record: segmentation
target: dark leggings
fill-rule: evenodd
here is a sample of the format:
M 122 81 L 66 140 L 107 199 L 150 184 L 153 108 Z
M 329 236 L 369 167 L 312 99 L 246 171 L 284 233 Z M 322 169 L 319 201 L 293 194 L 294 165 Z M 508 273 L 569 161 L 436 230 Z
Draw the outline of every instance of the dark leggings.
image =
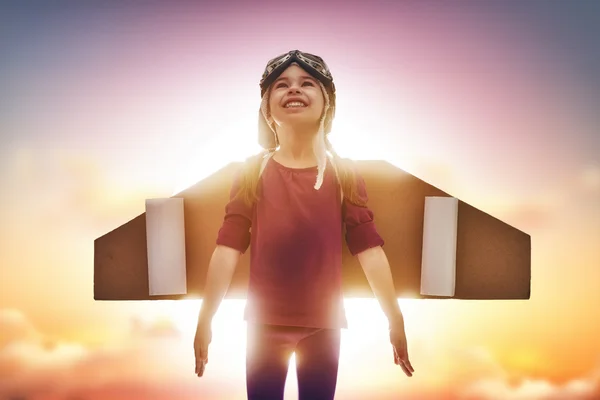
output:
M 333 400 L 337 381 L 340 345 L 340 329 L 326 329 L 254 324 L 248 322 L 246 365 L 246 379 L 248 400 L 283 400 L 285 383 L 291 354 L 295 352 L 299 396 L 298 400 Z

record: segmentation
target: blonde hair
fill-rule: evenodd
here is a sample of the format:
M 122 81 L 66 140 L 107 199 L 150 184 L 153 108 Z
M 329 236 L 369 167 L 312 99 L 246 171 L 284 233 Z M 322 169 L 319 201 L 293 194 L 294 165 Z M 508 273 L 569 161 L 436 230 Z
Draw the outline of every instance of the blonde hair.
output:
M 329 96 L 323 84 L 319 81 L 325 102 L 324 109 L 319 122 L 319 128 L 313 146 L 317 160 L 317 175 L 314 187 L 318 191 L 322 185 L 328 157 L 327 152 L 331 155 L 341 188 L 345 199 L 358 206 L 366 206 L 366 201 L 358 194 L 356 175 L 354 163 L 349 159 L 342 159 L 334 149 L 324 131 L 325 118 L 330 104 Z M 276 131 L 270 118 L 269 101 L 271 88 L 269 87 L 265 92 L 261 101 L 261 113 L 273 133 L 275 146 L 248 158 L 245 163 L 241 172 L 240 189 L 236 195 L 241 197 L 248 206 L 252 206 L 258 199 L 258 187 L 262 162 L 265 157 L 276 151 L 279 143 Z
M 247 206 L 252 206 L 255 202 L 260 200 L 258 193 L 259 182 L 260 178 L 260 170 L 263 158 L 267 154 L 273 151 L 267 150 L 246 159 L 240 174 L 240 187 L 234 198 L 241 198 Z M 358 193 L 358 185 L 354 162 L 350 159 L 340 157 L 328 143 L 328 150 L 331 154 L 338 172 L 339 181 L 345 200 L 357 206 L 366 207 L 366 200 Z M 325 142 L 329 143 L 328 138 Z

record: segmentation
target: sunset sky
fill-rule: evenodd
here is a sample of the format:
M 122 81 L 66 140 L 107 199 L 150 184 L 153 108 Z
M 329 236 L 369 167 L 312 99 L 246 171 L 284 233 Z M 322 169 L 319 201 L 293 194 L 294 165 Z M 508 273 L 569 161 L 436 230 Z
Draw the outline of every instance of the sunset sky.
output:
M 54 400 L 145 399 L 245 399 L 243 301 L 224 301 L 215 319 L 207 373 L 201 380 L 195 376 L 192 343 L 199 301 L 97 302 L 93 300 L 93 240 L 144 212 L 146 198 L 171 196 L 227 165 L 257 152 L 258 82 L 268 59 L 296 48 L 322 56 L 332 70 L 338 93 L 331 142 L 344 158 L 385 160 L 532 236 L 532 281 L 530 301 L 401 300 L 414 376 L 408 379 L 393 362 L 383 314 L 374 300 L 346 300 L 350 328 L 344 331 L 337 399 L 576 400 L 600 398 L 600 31 L 600 1 L 544 1 L 436 2 L 431 1 L 225 2 L 54 2 L 54 6 L 26 1 L 1 2 L 0 21 L 0 399 Z M 286 399 L 297 399 L 293 367 L 286 388 Z

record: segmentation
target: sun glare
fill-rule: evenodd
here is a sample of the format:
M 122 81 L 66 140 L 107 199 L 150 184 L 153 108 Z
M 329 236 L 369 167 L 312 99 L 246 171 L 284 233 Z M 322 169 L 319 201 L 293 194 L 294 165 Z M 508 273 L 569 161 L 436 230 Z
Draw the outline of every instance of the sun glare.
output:
M 371 330 L 387 330 L 387 320 L 376 299 L 345 299 L 345 305 L 347 318 L 349 323 L 348 338 L 353 341 L 358 340 Z M 185 336 L 193 336 L 196 328 L 198 313 L 202 304 L 202 300 L 181 300 L 177 301 L 157 301 L 152 318 L 169 318 L 181 333 Z M 213 320 L 213 330 L 217 333 L 227 336 L 238 337 L 241 329 L 245 331 L 245 323 L 243 319 L 245 300 L 224 300 Z M 412 320 L 417 317 L 415 313 L 416 308 L 413 300 L 402 299 L 399 303 L 405 318 Z
M 238 128 L 233 125 L 222 132 L 219 132 L 203 142 L 196 144 L 190 146 L 189 153 L 185 156 L 181 156 L 185 159 L 175 173 L 174 191 L 173 196 L 209 176 L 230 163 L 243 161 L 248 157 L 259 152 L 261 149 L 256 140 L 256 135 L 248 135 L 246 131 Z
M 232 162 L 241 162 L 251 155 L 260 152 L 261 148 L 257 141 L 255 112 L 242 115 L 239 119 L 224 123 L 221 129 L 212 133 L 208 136 L 198 133 L 198 138 L 191 138 L 184 154 L 179 155 L 182 160 L 174 175 L 174 195 L 202 180 Z M 399 157 L 381 137 L 371 132 L 368 137 L 362 126 L 355 126 L 355 119 L 351 118 L 353 109 L 339 109 L 337 114 L 333 129 L 329 136 L 331 142 L 338 153 L 343 157 L 359 160 L 384 160 L 404 169 L 409 166 L 410 160 Z
M 175 174 L 173 195 L 186 189 L 233 162 L 240 162 L 261 150 L 257 142 L 256 131 L 248 128 L 255 126 L 256 113 L 252 112 L 234 121 L 223 118 L 226 122 L 219 131 L 204 137 L 194 138 L 186 150 L 187 154 L 181 154 L 181 163 Z M 345 304 L 349 327 L 342 331 L 342 342 L 340 358 L 341 365 L 368 362 L 368 359 L 389 358 L 389 339 L 387 335 L 387 320 L 376 299 L 346 299 Z M 243 318 L 245 300 L 224 300 L 221 305 L 212 323 L 213 341 L 212 354 L 216 360 L 228 360 L 227 370 L 243 374 L 246 345 L 246 324 Z M 399 160 L 398 154 L 392 154 L 390 146 L 377 135 L 370 134 L 367 141 L 365 130 L 353 123 L 354 119 L 344 117 L 344 110 L 339 110 L 334 129 L 329 138 L 339 155 L 356 160 L 384 160 L 403 169 L 411 160 Z M 186 340 L 194 340 L 198 315 L 202 300 L 157 301 L 151 315 L 144 316 L 155 320 L 168 318 Z M 430 332 L 430 327 L 422 313 L 416 314 L 416 305 L 410 300 L 401 300 L 400 304 L 406 319 L 411 321 L 407 328 L 414 334 Z M 293 356 L 290 361 L 289 382 L 286 386 L 286 394 L 295 384 L 295 364 Z
M 340 383 L 349 387 L 361 382 L 396 382 L 399 372 L 392 363 L 387 320 L 376 299 L 345 299 L 345 307 L 349 324 L 348 329 L 343 329 L 340 353 Z M 243 377 L 245 369 L 246 345 L 246 323 L 243 317 L 245 300 L 224 300 L 221 305 L 212 323 L 213 338 L 210 351 L 213 362 L 211 371 L 220 371 L 231 376 Z M 178 301 L 156 301 L 151 313 L 143 317 L 152 321 L 163 321 L 167 319 L 180 331 L 182 347 L 189 346 L 195 335 L 198 314 L 202 300 L 180 300 Z M 399 304 L 407 321 L 407 335 L 412 346 L 420 350 L 419 343 L 435 334 L 435 320 L 422 302 L 402 299 Z M 286 396 L 294 396 L 297 386 L 295 359 L 293 355 L 289 362 L 288 377 L 286 385 Z M 366 367 L 370 365 L 385 365 L 385 371 Z M 191 354 L 185 353 L 192 363 Z

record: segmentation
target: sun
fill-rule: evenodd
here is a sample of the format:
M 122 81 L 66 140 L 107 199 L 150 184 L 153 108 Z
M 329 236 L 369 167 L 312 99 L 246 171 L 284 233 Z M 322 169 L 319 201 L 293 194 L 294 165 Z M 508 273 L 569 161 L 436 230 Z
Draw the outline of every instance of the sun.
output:
M 193 300 L 158 301 L 155 307 L 153 307 L 153 318 L 168 318 L 176 327 L 183 336 L 189 338 L 195 334 L 197 325 L 199 312 L 203 301 L 195 299 Z M 245 323 L 243 319 L 243 312 L 245 301 L 241 300 L 224 300 L 221 304 L 216 314 L 213 319 L 212 325 L 213 333 L 226 337 L 232 336 L 232 333 L 239 337 L 240 330 L 245 330 Z
M 187 156 L 183 156 L 184 160 L 174 172 L 174 190 L 172 195 L 177 194 L 216 172 L 230 163 L 243 161 L 251 155 L 259 153 L 261 148 L 256 139 L 256 135 L 250 135 L 244 130 L 236 130 L 232 129 L 220 134 L 212 135 L 204 141 L 198 139 L 194 145 L 191 145 Z
M 357 340 L 367 332 L 375 330 L 387 330 L 387 320 L 380 308 L 376 299 L 345 299 L 345 305 L 346 313 L 349 324 L 349 335 Z M 184 336 L 194 336 L 196 329 L 199 312 L 201 308 L 202 300 L 196 300 L 159 301 L 154 303 L 151 319 L 157 319 L 168 318 Z M 243 316 L 245 300 L 228 300 L 223 300 L 213 320 L 213 330 L 226 336 L 239 335 L 240 330 L 245 330 L 245 323 Z M 416 316 L 417 305 L 414 300 L 401 299 L 400 307 L 406 318 L 412 321 Z M 423 328 L 422 323 L 418 324 Z

